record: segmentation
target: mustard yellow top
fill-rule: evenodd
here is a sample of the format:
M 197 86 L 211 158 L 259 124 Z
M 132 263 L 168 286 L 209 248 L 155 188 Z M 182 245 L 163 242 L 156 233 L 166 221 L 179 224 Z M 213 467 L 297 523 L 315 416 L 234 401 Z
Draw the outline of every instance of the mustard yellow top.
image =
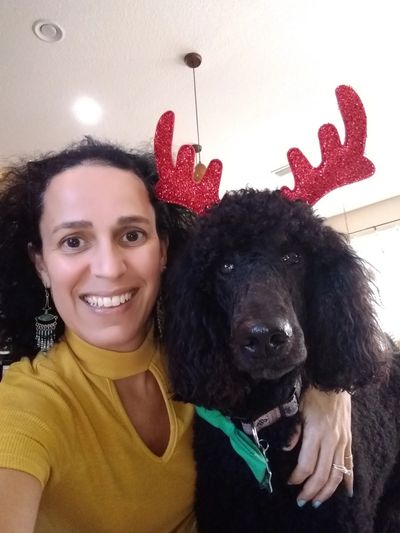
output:
M 140 348 L 133 352 L 114 352 L 92 347 L 67 330 L 63 340 L 46 355 L 40 354 L 31 362 L 25 358 L 11 366 L 0 385 L 0 467 L 16 469 L 35 476 L 44 488 L 35 531 L 39 533 L 163 533 L 191 531 L 194 523 L 193 509 L 195 471 L 192 450 L 192 430 L 193 408 L 189 405 L 171 401 L 162 360 L 150 334 Z M 148 449 L 134 429 L 122 405 L 114 385 L 113 380 L 148 370 L 154 375 L 161 389 L 167 408 L 171 427 L 169 443 L 163 457 L 156 456 Z

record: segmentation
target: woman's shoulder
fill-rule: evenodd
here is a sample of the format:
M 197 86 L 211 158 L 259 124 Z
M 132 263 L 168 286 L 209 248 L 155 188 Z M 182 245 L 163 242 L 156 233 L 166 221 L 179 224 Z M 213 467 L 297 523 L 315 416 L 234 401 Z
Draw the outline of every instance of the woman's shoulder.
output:
M 37 478 L 44 487 L 54 465 L 63 465 L 68 454 L 72 452 L 75 440 L 73 435 L 74 421 L 71 405 L 65 393 L 66 387 L 62 369 L 58 361 L 59 346 L 56 346 L 48 355 L 38 354 L 32 361 L 27 358 L 23 358 L 9 367 L 0 384 L 0 466 L 28 473 Z
M 68 364 L 68 348 L 66 344 L 63 340 L 55 344 L 49 352 L 40 352 L 32 359 L 27 357 L 23 357 L 18 361 L 11 364 L 7 369 L 3 377 L 1 384 L 10 382 L 23 377 L 42 380 L 48 378 L 55 379 L 65 365 Z
M 63 390 L 71 387 L 66 378 L 68 374 L 68 367 L 72 364 L 68 355 L 68 351 L 63 341 L 55 345 L 48 354 L 38 353 L 32 361 L 27 356 L 9 366 L 0 384 L 0 411 L 10 406 L 31 411 L 36 411 L 40 413 L 44 411 L 50 415 L 51 405 L 54 411 L 63 404 L 62 400 Z M 53 401 L 49 402 L 50 396 Z

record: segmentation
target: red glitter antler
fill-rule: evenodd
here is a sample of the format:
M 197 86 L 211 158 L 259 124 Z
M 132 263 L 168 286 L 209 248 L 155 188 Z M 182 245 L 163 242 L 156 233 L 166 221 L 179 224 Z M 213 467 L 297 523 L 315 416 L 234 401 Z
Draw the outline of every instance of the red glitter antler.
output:
M 172 157 L 172 144 L 174 124 L 174 115 L 173 111 L 168 111 L 160 117 L 157 125 L 154 142 L 154 149 L 157 167 L 159 174 L 159 180 L 156 185 L 156 191 L 157 197 L 169 203 L 174 203 L 188 208 L 195 212 L 200 214 L 219 201 L 218 191 L 222 172 L 222 163 L 218 160 L 212 160 L 209 164 L 205 174 L 200 183 L 194 181 L 193 177 L 195 154 L 194 148 L 190 145 L 183 145 L 178 152 L 175 166 Z
M 337 130 L 332 124 L 325 124 L 319 130 L 318 135 L 321 149 L 322 159 L 321 164 L 315 169 L 299 149 L 293 148 L 288 151 L 288 159 L 295 181 L 294 191 L 285 186 L 281 188 L 282 195 L 289 199 L 301 199 L 312 205 L 318 201 L 324 195 L 336 188 L 367 178 L 373 174 L 375 170 L 373 163 L 363 156 L 366 139 L 366 114 L 362 103 L 356 92 L 349 86 L 341 85 L 336 90 L 336 95 L 340 112 L 343 118 L 346 133 L 344 142 L 342 145 Z

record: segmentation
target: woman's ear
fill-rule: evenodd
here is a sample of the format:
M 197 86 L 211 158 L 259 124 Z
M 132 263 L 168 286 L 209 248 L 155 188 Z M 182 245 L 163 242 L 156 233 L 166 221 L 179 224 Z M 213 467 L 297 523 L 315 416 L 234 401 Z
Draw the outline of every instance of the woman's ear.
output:
M 37 273 L 43 284 L 46 288 L 50 288 L 50 281 L 45 263 L 42 254 L 38 252 L 32 243 L 28 243 L 27 250 L 28 250 L 28 254 L 35 268 Z

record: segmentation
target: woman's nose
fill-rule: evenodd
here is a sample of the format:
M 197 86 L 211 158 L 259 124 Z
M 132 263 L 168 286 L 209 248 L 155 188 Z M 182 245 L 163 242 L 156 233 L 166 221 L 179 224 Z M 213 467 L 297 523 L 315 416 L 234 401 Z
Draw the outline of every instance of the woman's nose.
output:
M 94 255 L 93 253 L 92 266 L 92 272 L 95 276 L 105 278 L 113 279 L 118 278 L 126 272 L 127 267 L 123 250 L 116 245 L 109 243 L 97 246 Z

